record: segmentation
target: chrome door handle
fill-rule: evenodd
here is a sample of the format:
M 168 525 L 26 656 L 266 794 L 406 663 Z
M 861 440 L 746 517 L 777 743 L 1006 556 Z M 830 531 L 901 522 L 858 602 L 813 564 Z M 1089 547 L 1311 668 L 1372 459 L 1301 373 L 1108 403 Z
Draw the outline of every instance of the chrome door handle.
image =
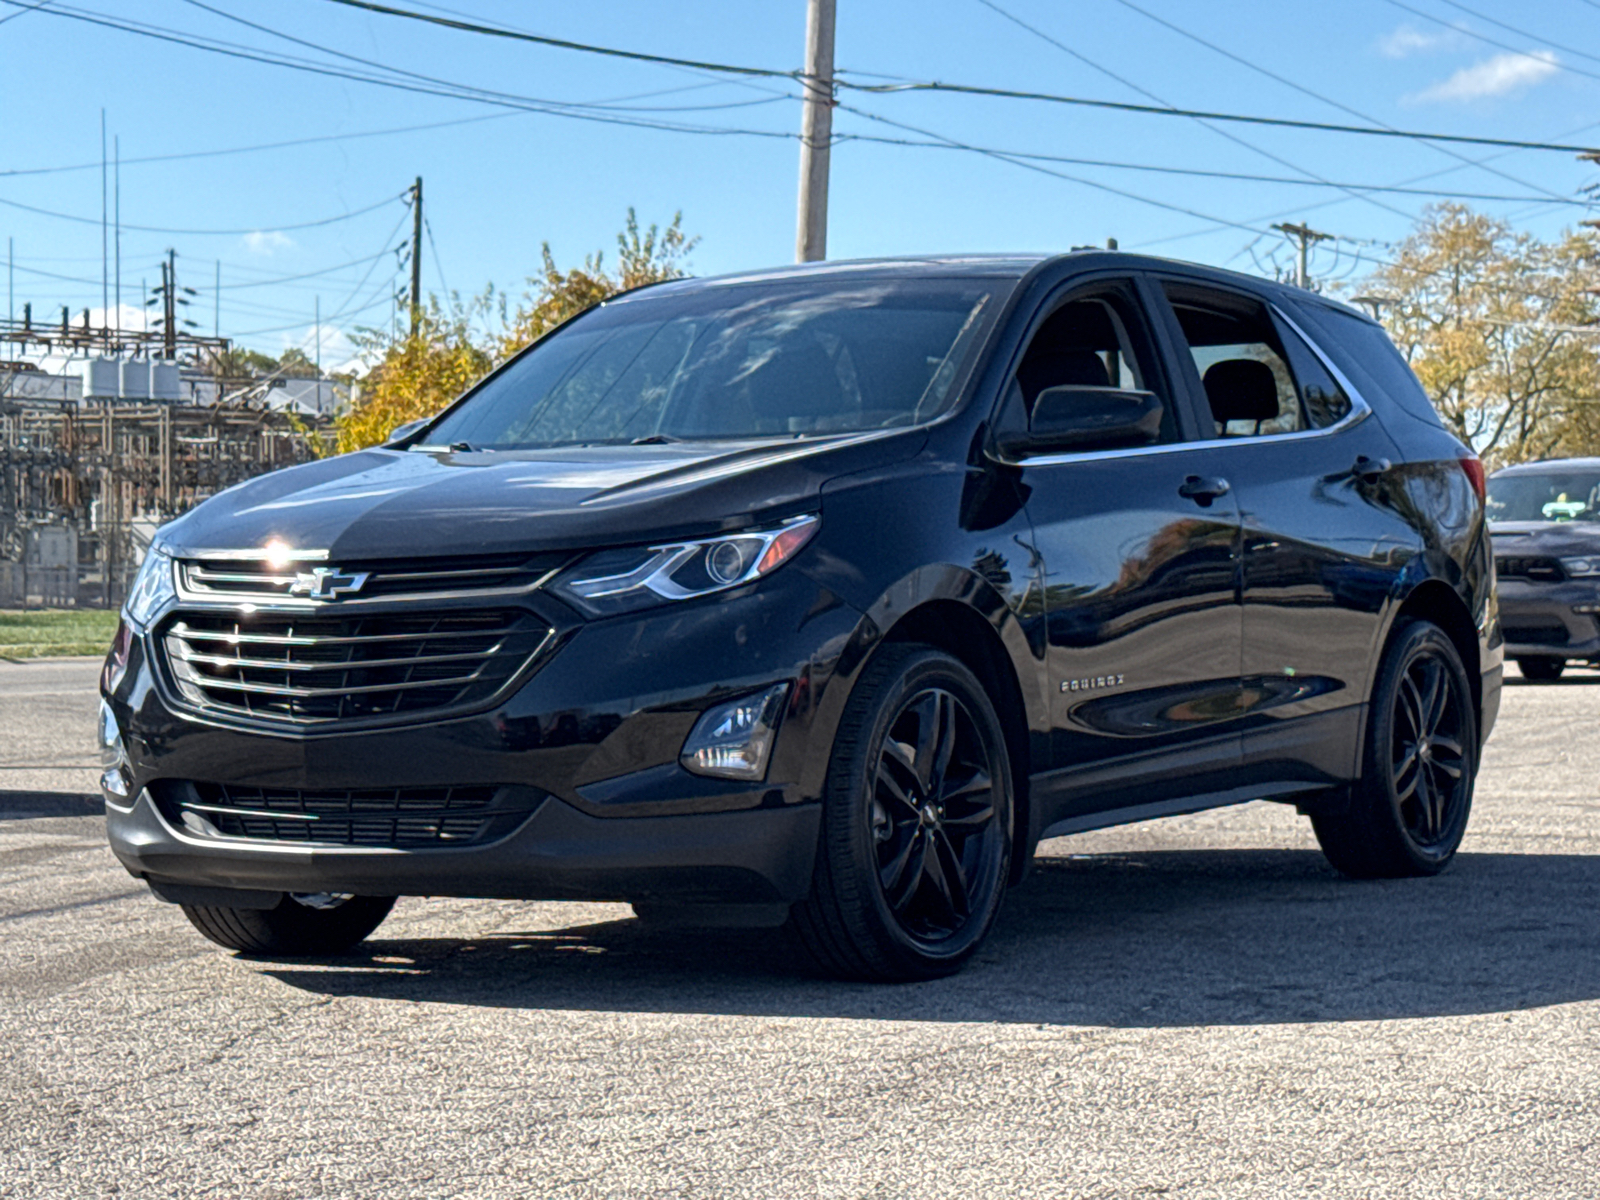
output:
M 1178 490 L 1180 496 L 1193 500 L 1202 507 L 1209 507 L 1219 497 L 1226 495 L 1231 489 L 1227 480 L 1220 478 L 1209 478 L 1196 475 L 1189 475 Z

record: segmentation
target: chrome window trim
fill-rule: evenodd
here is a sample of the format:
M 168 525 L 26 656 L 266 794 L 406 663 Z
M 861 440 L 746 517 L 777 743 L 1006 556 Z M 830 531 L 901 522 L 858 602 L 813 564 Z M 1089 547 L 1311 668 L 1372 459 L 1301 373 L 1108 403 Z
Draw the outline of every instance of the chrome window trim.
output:
M 1309 348 L 1343 390 L 1351 402 L 1351 411 L 1333 425 L 1278 434 L 1214 438 L 1108 450 L 1071 452 L 1034 456 L 1015 461 L 1004 459 L 998 460 L 1017 467 L 1050 466 L 1074 463 L 1251 445 L 1276 444 L 1333 435 L 1354 427 L 1374 412 L 1362 394 L 1303 328 L 1275 303 L 1267 302 L 1268 309 L 1286 324 Z

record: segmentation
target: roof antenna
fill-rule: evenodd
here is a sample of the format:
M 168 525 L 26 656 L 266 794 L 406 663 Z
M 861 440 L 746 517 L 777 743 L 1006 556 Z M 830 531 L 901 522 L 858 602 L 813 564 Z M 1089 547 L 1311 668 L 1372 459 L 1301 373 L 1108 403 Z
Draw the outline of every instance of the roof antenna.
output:
M 1119 249 L 1118 242 L 1115 237 L 1108 237 L 1106 241 L 1106 249 L 1110 251 L 1115 251 Z

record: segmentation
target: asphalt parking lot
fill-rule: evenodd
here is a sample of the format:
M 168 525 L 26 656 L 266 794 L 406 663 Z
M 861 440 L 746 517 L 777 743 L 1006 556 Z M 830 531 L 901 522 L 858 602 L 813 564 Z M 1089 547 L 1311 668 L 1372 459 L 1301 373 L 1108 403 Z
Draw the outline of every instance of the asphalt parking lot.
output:
M 1592 1197 L 1600 1190 L 1600 784 L 1595 768 L 1600 674 L 1581 672 L 1553 686 L 1509 683 L 1462 856 L 1440 879 L 1358 884 L 1334 876 L 1292 810 L 1260 805 L 1049 842 L 979 961 L 956 979 L 905 987 L 847 986 L 810 978 L 775 936 L 644 931 L 626 906 L 406 900 L 358 955 L 324 964 L 247 961 L 213 948 L 120 869 L 78 793 L 91 792 L 95 663 L 0 665 L 0 1196 L 432 1197 L 437 1196 L 785 1196 Z

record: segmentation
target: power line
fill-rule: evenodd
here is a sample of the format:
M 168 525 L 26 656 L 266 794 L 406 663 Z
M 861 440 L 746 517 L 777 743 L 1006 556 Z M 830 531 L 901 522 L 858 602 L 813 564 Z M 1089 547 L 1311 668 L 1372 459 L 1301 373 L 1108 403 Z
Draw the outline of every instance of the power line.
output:
M 1480 145 L 1514 149 L 1556 152 L 1567 154 L 1595 153 L 1594 148 L 1573 145 L 1349 125 L 1128 103 L 1047 93 L 929 81 L 917 81 L 880 85 L 866 85 L 838 79 L 839 86 L 870 93 L 937 92 L 1034 101 L 1156 115 L 1217 120 L 1277 127 L 1433 142 Z
M 396 75 L 463 92 L 521 103 L 528 98 L 513 94 L 454 82 L 415 72 L 351 54 L 283 32 L 225 11 L 199 0 L 183 0 L 193 7 L 254 30 L 327 55 Z M 703 106 L 654 106 L 644 109 L 618 111 L 701 111 L 751 106 L 772 102 L 763 100 Z M 613 105 L 573 104 L 569 107 L 596 108 L 613 108 Z M 540 101 L 545 103 L 566 105 L 566 102 Z
M 965 150 L 1043 174 L 1075 183 L 1156 207 L 1208 221 L 1217 226 L 1225 226 L 1261 234 L 1261 229 L 1243 223 L 1213 216 L 1178 205 L 1172 204 L 1096 181 L 1054 170 L 1024 159 L 1010 156 L 1003 152 L 963 142 L 932 131 L 897 121 L 852 106 L 838 105 L 840 109 L 870 120 L 939 140 L 953 148 Z
M 255 227 L 236 229 L 189 229 L 145 226 L 123 223 L 121 229 L 142 232 L 196 236 L 237 236 L 259 233 L 285 232 L 324 226 L 360 217 L 396 202 L 400 196 L 393 196 L 367 207 L 339 215 L 316 220 L 267 228 Z M 0 205 L 77 223 L 99 225 L 100 220 L 43 208 L 0 197 Z
M 992 0 L 978 0 L 981 4 L 1072 57 L 1158 104 L 1169 105 L 1169 101 L 1120 75 L 1056 38 L 1017 17 Z M 1241 136 L 1203 119 L 1197 119 L 1198 124 L 1231 141 L 1319 182 L 1329 182 L 1323 177 L 1251 142 Z M 1351 195 L 1397 215 L 1408 215 L 1393 207 L 1369 196 L 1352 192 Z
M 1553 59 L 1539 59 L 1525 50 L 1511 44 L 1495 39 L 1464 26 L 1443 19 L 1399 0 L 1387 0 L 1390 4 L 1416 16 L 1521 57 L 1545 61 L 1551 66 L 1564 71 L 1594 79 L 1600 79 L 1600 73 L 1591 72 Z M 1482 18 L 1504 28 L 1511 28 L 1489 18 Z M 1520 36 L 1533 36 L 1513 29 Z M 1533 38 L 1539 42 L 1545 39 Z
M 1467 14 L 1515 34 L 1544 44 L 1554 49 L 1594 62 L 1600 63 L 1600 57 L 1515 27 L 1454 0 L 1442 0 L 1442 2 Z
M 1312 89 L 1292 79 L 1277 73 L 1245 57 L 1235 53 L 1151 12 L 1130 0 L 1116 0 L 1123 6 L 1177 34 L 1257 73 L 1348 114 L 1386 129 L 1395 128 L 1381 120 Z M 1556 194 L 1525 180 L 1492 168 L 1483 167 L 1494 174 L 1527 187 L 1534 187 L 1552 197 Z M 1445 145 L 1434 145 L 1433 149 L 1463 163 L 1471 163 L 1470 159 Z
M 200 39 L 172 30 L 137 22 L 120 21 L 103 14 L 70 8 L 59 3 L 44 11 L 52 15 L 243 60 L 283 67 L 311 74 L 366 83 L 402 91 L 494 105 L 519 111 L 534 112 L 596 123 L 718 136 L 744 136 L 794 140 L 795 133 L 655 120 L 616 111 L 594 111 L 575 105 L 557 101 L 504 99 L 456 85 L 449 88 L 432 87 L 347 70 L 250 48 L 234 48 L 215 39 Z M 23 0 L 0 0 L 16 8 Z
M 364 265 L 390 252 L 392 248 L 387 247 L 375 255 L 368 256 L 332 267 L 300 274 L 261 280 L 255 280 L 221 285 L 226 290 L 273 286 L 288 282 L 321 277 L 354 267 Z
M 1493 202 L 1539 202 L 1588 208 L 1591 202 L 1575 197 L 1553 198 L 1545 196 L 1471 192 L 1337 181 L 1323 179 L 1222 171 L 1054 155 L 992 147 L 985 147 L 1008 157 L 1036 161 L 1203 178 L 1317 188 L 1333 188 L 1345 191 L 1365 191 L 1425 197 Z M 940 149 L 962 149 L 943 141 L 896 138 L 854 133 L 836 135 L 835 143 L 859 141 L 877 144 Z M 842 105 L 844 111 L 855 113 L 855 109 Z
M 757 77 L 799 79 L 799 72 L 740 66 L 656 55 L 558 39 L 422 13 L 361 0 L 329 0 L 334 3 L 385 15 L 408 19 L 462 31 L 539 44 L 600 55 L 715 72 Z

